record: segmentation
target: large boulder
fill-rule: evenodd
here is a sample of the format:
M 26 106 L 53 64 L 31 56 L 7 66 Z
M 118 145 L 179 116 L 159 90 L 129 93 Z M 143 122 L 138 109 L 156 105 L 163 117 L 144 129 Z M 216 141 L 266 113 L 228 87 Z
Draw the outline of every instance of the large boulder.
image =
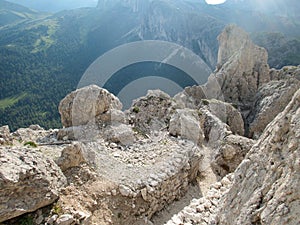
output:
M 95 85 L 91 85 L 77 90 L 69 94 L 60 102 L 59 107 L 59 112 L 61 116 L 62 125 L 65 127 L 77 126 L 89 124 L 104 123 L 111 123 L 111 117 L 110 115 L 111 110 L 122 110 L 122 104 L 117 97 L 110 93 L 106 90 Z M 105 122 L 102 118 L 106 118 Z M 105 114 L 109 114 L 107 117 Z
M 81 164 L 86 163 L 92 165 L 94 164 L 95 158 L 95 153 L 92 151 L 86 151 L 83 145 L 79 142 L 78 143 L 74 143 L 66 147 L 62 150 L 61 155 L 56 161 L 57 165 L 61 168 L 62 171 L 65 171 L 71 168 L 75 167 L 79 167 Z
M 202 104 L 201 108 L 202 107 L 206 108 L 213 114 L 218 117 L 221 121 L 229 126 L 231 131 L 235 134 L 242 135 L 244 135 L 245 131 L 244 126 L 244 121 L 242 116 L 240 112 L 231 104 L 221 101 L 214 99 L 208 100 L 203 98 L 201 102 Z
M 204 133 L 201 127 L 201 123 L 202 123 L 203 125 L 204 121 L 201 122 L 201 118 L 200 119 L 199 111 L 190 109 L 178 109 L 171 118 L 169 126 L 169 133 L 174 136 L 180 136 L 187 139 L 192 141 L 197 144 L 202 145 L 202 144 L 204 140 Z
M 59 191 L 66 183 L 66 179 L 58 166 L 50 159 L 45 157 L 36 149 L 12 147 L 1 147 L 0 152 L 0 223 L 4 221 L 38 209 L 51 204 L 59 198 Z
M 207 109 L 201 108 L 203 109 L 200 109 L 201 114 L 204 116 L 204 121 L 203 126 L 202 128 L 204 132 L 205 140 L 210 148 L 211 149 L 215 149 L 219 147 L 222 144 L 225 137 L 232 134 L 232 133 L 229 126 L 225 123 L 221 121 L 218 117 L 213 114 Z
M 260 224 L 264 225 L 271 224 L 299 224 L 300 210 L 299 206 L 300 204 L 300 133 L 300 90 L 298 90 L 291 101 L 282 113 L 279 114 L 267 127 L 256 144 L 251 149 L 234 174 L 235 179 L 232 186 L 221 205 L 219 215 L 218 224 L 227 225 L 243 224 L 247 225 L 254 224 Z
M 300 81 L 294 78 L 289 78 L 282 80 L 276 81 L 272 81 L 267 84 L 263 85 L 258 91 L 256 97 L 254 106 L 247 119 L 247 123 L 249 124 L 248 135 L 249 137 L 257 139 L 261 135 L 265 128 L 279 113 L 283 111 L 292 98 L 295 93 L 300 87 Z
M 213 151 L 213 155 L 211 165 L 214 172 L 214 173 L 220 177 L 223 177 L 229 173 L 234 172 L 235 170 L 239 165 L 245 157 L 249 150 L 251 149 L 255 142 L 251 139 L 244 137 L 236 135 L 227 135 L 223 140 L 220 146 L 219 146 Z
M 133 144 L 134 140 L 135 140 L 134 135 L 134 133 L 130 125 L 122 124 L 115 124 L 111 126 L 104 130 L 104 137 L 106 140 L 111 142 L 120 144 L 125 146 Z

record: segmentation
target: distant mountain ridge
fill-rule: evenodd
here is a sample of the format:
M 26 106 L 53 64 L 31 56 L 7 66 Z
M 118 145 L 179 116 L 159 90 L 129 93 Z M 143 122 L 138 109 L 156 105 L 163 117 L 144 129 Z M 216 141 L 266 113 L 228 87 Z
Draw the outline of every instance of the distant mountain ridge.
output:
M 47 0 L 21 0 L 23 1 L 17 0 L 9 0 L 7 1 L 12 2 L 17 4 L 21 4 L 29 8 L 31 8 L 35 10 L 46 12 L 56 12 L 64 10 L 68 10 L 83 7 L 95 7 L 97 3 L 97 0 Z
M 0 27 L 3 26 L 14 23 L 20 22 L 26 20 L 30 20 L 39 18 L 44 16 L 45 18 L 45 14 L 35 11 L 21 5 L 2 0 L 0 0 Z

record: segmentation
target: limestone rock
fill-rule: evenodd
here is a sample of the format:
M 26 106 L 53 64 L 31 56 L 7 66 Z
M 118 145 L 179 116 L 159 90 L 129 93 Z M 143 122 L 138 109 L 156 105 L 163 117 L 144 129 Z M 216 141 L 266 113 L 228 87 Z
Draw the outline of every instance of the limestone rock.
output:
M 123 145 L 131 145 L 134 141 L 134 134 L 132 129 L 130 125 L 120 124 L 114 124 L 116 125 L 109 126 L 104 132 L 105 139 L 107 140 L 115 143 L 119 143 Z
M 75 221 L 72 215 L 68 214 L 64 214 L 62 215 L 57 219 L 55 224 L 58 225 L 70 225 L 74 223 Z
M 296 66 L 286 66 L 279 70 L 273 69 L 270 70 L 270 76 L 271 80 L 278 80 L 287 79 L 292 77 L 296 79 L 300 80 L 300 65 Z
M 40 130 L 44 130 L 44 128 L 43 128 L 37 124 L 32 124 L 34 125 L 31 125 L 30 124 L 29 129 L 37 131 Z
M 158 90 L 149 90 L 146 96 L 138 99 L 134 102 L 132 106 L 127 113 L 129 117 L 130 123 L 134 124 L 134 126 L 143 132 L 150 132 L 150 130 L 158 130 L 166 128 L 170 119 L 170 114 L 172 110 L 171 108 L 172 104 L 172 100 L 170 96 L 162 91 Z
M 245 224 L 299 224 L 300 206 L 300 193 L 299 189 L 300 181 L 300 119 L 300 90 L 298 90 L 291 101 L 282 113 L 279 114 L 267 127 L 256 144 L 252 148 L 234 173 L 235 179 L 231 188 L 225 198 L 219 213 L 218 224 L 226 225 Z
M 36 140 L 42 137 L 42 136 L 46 136 L 45 134 L 45 130 L 43 128 L 39 127 L 39 129 L 35 129 L 38 127 L 32 126 L 31 127 L 31 128 L 20 128 L 14 132 L 12 134 L 14 138 L 20 141 L 38 141 Z M 34 129 L 31 129 L 32 127 Z M 45 135 L 42 135 L 43 134 Z
M 98 127 L 100 126 L 93 124 L 89 124 L 87 125 L 75 126 L 71 127 L 63 128 L 58 131 L 57 135 L 57 139 L 60 140 L 66 141 L 70 140 L 85 141 L 91 141 L 96 140 L 98 139 L 101 132 L 101 128 Z
M 229 174 L 220 181 L 211 186 L 209 191 L 208 191 L 207 195 L 199 199 L 192 199 L 189 205 L 183 208 L 179 213 L 174 215 L 165 225 L 174 225 L 191 224 L 212 225 L 216 225 L 216 216 L 218 211 L 218 207 L 222 198 L 228 191 L 231 188 L 233 180 L 233 175 Z
M 221 93 L 224 97 L 225 101 L 247 108 L 253 102 L 256 92 L 261 85 L 270 81 L 269 67 L 267 63 L 268 57 L 267 51 L 264 49 L 255 45 L 250 39 L 246 32 L 234 25 L 228 25 L 218 37 L 219 42 L 218 65 L 217 72 L 212 76 L 216 76 L 221 88 Z
M 200 122 L 201 124 L 200 118 L 198 114 L 199 113 L 197 110 L 185 109 L 177 109 L 175 113 L 171 118 L 169 126 L 169 133 L 174 136 L 180 136 L 200 145 L 203 143 L 204 137 L 204 133 L 201 127 Z
M 267 84 L 263 85 L 258 91 L 253 109 L 252 110 L 247 119 L 247 121 L 249 124 L 249 132 L 248 136 L 254 138 L 258 138 L 261 134 L 265 128 L 278 114 L 283 111 L 292 98 L 294 94 L 300 87 L 300 83 L 297 79 L 291 78 L 277 81 L 272 81 Z
M 198 86 L 186 87 L 183 91 L 179 93 L 174 96 L 174 100 L 176 101 L 177 107 L 178 108 L 185 108 L 198 109 L 201 104 L 201 100 L 204 99 L 208 99 L 208 96 L 206 95 L 205 88 L 203 85 Z
M 88 162 L 87 157 L 87 153 L 85 153 L 85 152 L 82 145 L 80 143 L 76 143 L 74 144 L 73 144 L 64 148 L 61 154 L 61 157 L 56 160 L 57 166 L 58 164 L 62 171 L 64 171 L 70 168 L 79 166 L 81 163 L 85 163 Z
M 5 125 L 7 126 L 4 126 L 0 127 L 0 145 L 9 144 L 10 144 L 12 140 L 11 139 L 9 126 Z
M 211 100 L 202 99 L 202 105 L 206 106 L 207 109 L 213 114 L 219 118 L 222 122 L 227 124 L 230 128 L 230 129 L 234 134 L 243 135 L 244 135 L 245 131 L 244 126 L 244 122 L 241 113 L 235 108 L 230 104 L 228 103 L 213 99 Z
M 208 145 L 209 146 L 213 149 L 218 148 L 222 143 L 224 138 L 232 133 L 229 126 L 221 121 L 218 117 L 211 113 L 208 109 L 203 109 L 204 108 L 200 109 L 200 111 L 203 115 L 205 119 L 204 120 L 203 129 L 205 137 L 205 139 Z
M 250 39 L 249 35 L 241 29 L 234 25 L 228 25 L 218 37 L 219 41 L 218 65 L 216 71 L 210 75 L 206 84 L 199 86 L 188 87 L 182 92 L 174 96 L 174 98 L 179 108 L 198 108 L 202 99 L 216 99 L 230 103 L 232 103 L 242 111 L 243 115 L 247 116 L 260 86 L 270 81 L 269 67 L 267 63 L 268 55 L 266 50 L 255 45 Z
M 90 123 L 94 124 L 100 120 L 102 115 L 112 110 L 122 110 L 122 104 L 117 97 L 110 93 L 106 90 L 95 85 L 91 85 L 74 91 L 68 95 L 60 102 L 59 107 L 59 111 L 61 115 L 61 119 L 63 126 L 67 127 L 83 125 Z M 111 118 L 108 116 L 106 121 L 100 121 L 103 122 L 111 122 Z
M 13 218 L 28 212 L 32 212 L 40 208 L 48 205 L 54 202 L 58 197 L 58 192 L 66 183 L 66 179 L 57 165 L 51 160 L 43 156 L 39 151 L 28 148 L 6 147 L 0 147 L 0 158 L 1 162 L 0 167 L 0 222 Z
M 252 140 L 245 137 L 240 136 L 236 135 L 229 135 L 224 138 L 221 145 L 216 149 L 213 154 L 213 158 L 211 164 L 213 170 L 218 176 L 223 177 L 229 173 L 234 172 L 234 171 L 242 161 L 255 142 L 255 141 Z

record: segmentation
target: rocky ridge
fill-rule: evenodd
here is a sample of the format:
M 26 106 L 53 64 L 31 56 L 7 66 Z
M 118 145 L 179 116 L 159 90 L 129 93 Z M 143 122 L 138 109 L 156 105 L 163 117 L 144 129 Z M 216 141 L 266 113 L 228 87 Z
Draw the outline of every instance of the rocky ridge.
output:
M 90 86 L 72 92 L 61 101 L 59 108 L 64 128 L 59 130 L 45 130 L 37 125 L 33 125 L 28 128 L 22 128 L 11 134 L 7 125 L 0 128 L 1 157 L 0 172 L 1 199 L 0 221 L 6 224 L 16 224 L 25 219 L 35 224 L 152 224 L 156 217 L 161 216 L 159 224 L 273 224 L 296 224 L 299 213 L 299 192 L 297 188 L 299 181 L 299 95 L 299 67 L 286 67 L 279 71 L 268 68 L 266 51 L 253 44 L 246 33 L 235 26 L 228 26 L 220 36 L 219 65 L 206 85 L 187 88 L 173 98 L 159 90 L 149 91 L 146 96 L 136 100 L 128 111 L 121 112 L 122 105 L 118 98 L 100 87 Z M 164 211 L 171 207 L 176 207 L 176 200 L 181 200 L 190 189 L 195 190 L 202 198 L 193 199 L 188 207 L 176 209 L 179 213 L 170 218 L 164 218 Z

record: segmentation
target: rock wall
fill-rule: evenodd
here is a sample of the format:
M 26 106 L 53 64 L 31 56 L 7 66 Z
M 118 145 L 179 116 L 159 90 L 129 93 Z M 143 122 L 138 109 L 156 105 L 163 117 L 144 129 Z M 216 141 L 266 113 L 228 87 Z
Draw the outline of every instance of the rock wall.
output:
M 234 178 L 233 174 L 229 174 L 220 181 L 211 186 L 206 196 L 199 199 L 193 199 L 189 205 L 187 206 L 177 214 L 172 217 L 171 220 L 167 221 L 166 225 L 198 224 L 205 225 L 212 225 L 216 224 L 217 220 L 217 216 L 218 208 L 221 202 L 221 200 L 227 193 L 232 186 L 232 183 Z
M 247 136 L 253 138 L 258 139 L 263 132 L 266 127 L 279 113 L 283 111 L 292 98 L 294 94 L 300 87 L 300 81 L 299 81 L 293 77 L 285 76 L 285 79 L 272 81 L 262 86 L 258 91 L 255 98 L 254 105 L 248 117 L 246 122 L 248 127 L 247 132 Z
M 219 224 L 228 224 L 232 225 L 237 224 L 299 224 L 300 208 L 299 210 L 300 200 L 299 186 L 300 184 L 300 166 L 299 162 L 300 156 L 300 91 L 299 89 L 289 104 L 282 113 L 281 113 L 269 124 L 257 143 L 253 147 L 235 172 L 235 178 L 232 187 L 226 196 L 222 205 L 219 215 Z

